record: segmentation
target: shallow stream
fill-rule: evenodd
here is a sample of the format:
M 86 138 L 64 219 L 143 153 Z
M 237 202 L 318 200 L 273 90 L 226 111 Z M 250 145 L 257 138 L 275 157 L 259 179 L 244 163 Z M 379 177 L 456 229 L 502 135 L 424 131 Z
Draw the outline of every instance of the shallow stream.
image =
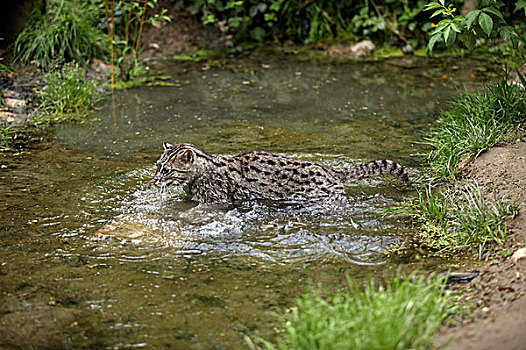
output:
M 201 205 L 185 200 L 176 187 L 162 196 L 149 182 L 164 141 L 172 143 L 189 142 L 212 154 L 233 154 L 259 149 L 311 160 L 333 167 L 343 167 L 370 160 L 388 158 L 408 166 L 411 176 L 418 175 L 423 147 L 419 142 L 443 104 L 456 93 L 455 87 L 474 84 L 477 62 L 461 61 L 439 64 L 426 59 L 404 58 L 375 63 L 319 64 L 285 60 L 233 70 L 211 70 L 172 74 L 176 86 L 139 88 L 116 92 L 114 106 L 109 98 L 101 102 L 93 123 L 61 125 L 54 130 L 54 141 L 40 144 L 32 151 L 0 157 L 1 172 L 0 191 L 0 345 L 23 348 L 40 345 L 46 348 L 69 348 L 234 349 L 246 347 L 244 337 L 273 339 L 279 326 L 271 312 L 283 313 L 308 286 L 320 284 L 334 290 L 345 287 L 346 276 L 359 280 L 372 276 L 381 278 L 390 274 L 392 265 L 429 271 L 445 268 L 432 261 L 405 261 L 385 255 L 387 248 L 412 232 L 408 222 L 385 218 L 380 211 L 415 195 L 412 185 L 389 179 L 372 179 L 351 184 L 346 197 L 312 203 L 255 201 L 224 205 Z M 170 75 L 176 62 L 164 62 L 161 68 Z

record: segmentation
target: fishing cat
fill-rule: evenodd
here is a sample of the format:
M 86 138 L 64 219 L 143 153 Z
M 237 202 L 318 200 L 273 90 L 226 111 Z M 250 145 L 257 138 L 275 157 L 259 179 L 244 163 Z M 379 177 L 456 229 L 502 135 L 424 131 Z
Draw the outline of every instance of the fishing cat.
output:
M 404 166 L 390 160 L 378 160 L 350 168 L 336 169 L 329 168 L 316 163 L 262 151 L 252 151 L 233 156 L 215 156 L 207 154 L 191 144 L 184 143 L 174 145 L 163 143 L 164 151 L 157 163 L 157 170 L 152 180 L 155 186 L 163 188 L 176 183 L 183 186 L 189 199 L 204 203 L 217 202 L 229 202 L 237 200 L 256 199 L 282 200 L 287 199 L 312 199 L 345 194 L 344 183 L 378 175 L 390 175 L 405 181 L 409 178 Z

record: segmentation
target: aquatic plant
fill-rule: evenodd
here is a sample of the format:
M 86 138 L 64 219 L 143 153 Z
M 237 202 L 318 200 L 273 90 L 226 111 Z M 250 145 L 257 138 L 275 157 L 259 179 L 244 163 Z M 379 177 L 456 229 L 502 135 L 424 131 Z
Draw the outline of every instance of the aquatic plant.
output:
M 317 349 L 321 350 L 342 349 L 423 349 L 429 348 L 433 336 L 443 324 L 445 320 L 455 312 L 456 308 L 453 304 L 450 296 L 444 292 L 444 280 L 440 278 L 418 276 L 415 274 L 405 277 L 396 274 L 391 280 L 384 284 L 375 282 L 372 278 L 362 289 L 355 281 L 349 279 L 348 290 L 325 295 L 318 289 L 309 289 L 297 302 L 297 306 L 292 307 L 289 313 L 280 317 L 283 335 L 278 339 L 276 344 L 261 339 L 257 342 L 265 349 Z M 255 350 L 255 344 L 248 339 L 250 347 Z

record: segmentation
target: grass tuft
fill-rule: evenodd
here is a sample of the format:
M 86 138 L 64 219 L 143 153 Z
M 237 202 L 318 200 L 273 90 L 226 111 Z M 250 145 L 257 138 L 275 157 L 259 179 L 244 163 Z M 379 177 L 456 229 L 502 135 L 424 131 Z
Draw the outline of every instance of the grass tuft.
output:
M 487 245 L 503 245 L 507 239 L 507 221 L 518 213 L 518 207 L 509 200 L 496 198 L 492 201 L 485 199 L 481 192 L 480 188 L 477 184 L 463 183 L 458 183 L 453 190 L 440 191 L 429 186 L 419 192 L 419 198 L 406 204 L 402 211 L 415 219 L 422 224 L 422 229 L 417 233 L 415 238 L 420 246 L 429 250 L 441 252 L 478 251 L 480 257 Z
M 290 313 L 282 317 L 284 335 L 274 344 L 264 340 L 258 340 L 264 349 L 317 349 L 321 350 L 342 349 L 427 349 L 431 343 L 432 337 L 444 322 L 456 309 L 451 302 L 451 297 L 444 293 L 444 279 L 418 277 L 414 274 L 406 278 L 397 275 L 384 285 L 376 283 L 371 279 L 362 290 L 357 283 L 349 279 L 349 291 L 339 292 L 325 297 L 316 289 L 310 290 L 298 300 L 298 305 L 292 308 Z M 249 341 L 249 345 L 254 348 L 254 344 Z
M 48 85 L 38 93 L 39 106 L 43 114 L 48 116 L 41 118 L 46 121 L 58 121 L 76 119 L 80 120 L 92 111 L 95 101 L 95 82 L 88 80 L 84 71 L 77 66 L 71 65 L 47 74 L 46 79 Z
M 415 243 L 418 247 L 441 253 L 457 253 L 461 251 L 478 251 L 479 260 L 489 247 L 503 245 L 508 237 L 507 228 L 507 221 L 518 213 L 517 205 L 506 199 L 496 198 L 489 200 L 483 196 L 478 185 L 458 182 L 462 170 L 461 163 L 466 164 L 485 150 L 506 139 L 511 139 L 513 135 L 520 135 L 526 124 L 526 90 L 515 84 L 507 84 L 507 73 L 499 82 L 480 91 L 459 96 L 452 102 L 449 110 L 442 112 L 436 127 L 426 141 L 433 149 L 428 155 L 429 171 L 415 181 L 422 186 L 417 199 L 400 205 L 401 212 L 408 214 L 421 224 L 421 230 L 416 233 Z M 437 181 L 450 181 L 448 186 L 437 186 Z
M 501 81 L 490 87 L 486 87 L 481 91 L 460 96 L 452 103 L 449 110 L 443 112 L 439 118 L 437 127 L 433 130 L 430 137 L 425 140 L 433 149 L 428 156 L 429 165 L 438 177 L 447 179 L 456 178 L 459 170 L 457 166 L 463 157 L 476 157 L 483 151 L 493 146 L 505 138 L 507 134 L 519 128 L 523 127 L 526 121 L 526 90 L 514 84 L 507 84 L 505 75 Z
M 96 27 L 100 16 L 98 8 L 94 3 L 80 0 L 49 0 L 45 15 L 34 11 L 28 24 L 15 41 L 14 47 L 16 59 L 26 64 L 32 60 L 38 61 L 43 69 L 49 69 L 56 62 L 61 63 L 72 61 L 87 63 L 91 58 L 103 56 L 106 51 L 106 35 Z
M 12 150 L 11 143 L 12 139 L 17 137 L 16 136 L 18 135 L 18 131 L 12 126 L 6 126 L 8 127 L 0 126 L 0 151 L 3 152 Z

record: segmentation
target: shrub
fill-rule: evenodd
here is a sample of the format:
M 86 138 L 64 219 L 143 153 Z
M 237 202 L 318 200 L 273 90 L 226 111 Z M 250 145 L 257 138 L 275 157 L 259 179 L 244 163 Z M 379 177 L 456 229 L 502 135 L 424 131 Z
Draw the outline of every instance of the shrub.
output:
M 16 59 L 24 63 L 34 60 L 38 61 L 42 67 L 47 70 L 55 63 L 74 61 L 84 64 L 94 57 L 105 55 L 107 42 L 106 35 L 96 27 L 100 17 L 99 8 L 90 1 L 74 0 L 48 0 L 46 13 L 34 12 L 28 24 L 16 40 L 14 46 Z

